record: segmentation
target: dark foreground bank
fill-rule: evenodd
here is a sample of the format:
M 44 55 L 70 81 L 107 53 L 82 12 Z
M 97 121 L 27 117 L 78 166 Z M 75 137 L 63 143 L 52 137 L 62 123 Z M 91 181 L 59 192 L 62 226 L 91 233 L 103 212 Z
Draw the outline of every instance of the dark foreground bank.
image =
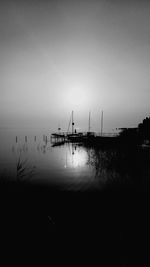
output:
M 93 266 L 98 264 L 101 266 L 136 266 L 139 261 L 142 266 L 147 266 L 149 259 L 150 226 L 149 211 L 149 194 L 143 191 L 135 192 L 133 188 L 109 189 L 99 192 L 94 191 L 78 192 L 65 192 L 58 188 L 50 188 L 40 185 L 36 186 L 15 184 L 11 184 L 1 187 L 1 196 L 0 203 L 1 207 L 0 230 L 2 251 L 7 254 L 6 260 L 11 258 L 17 260 L 21 254 L 24 260 L 31 256 L 36 260 L 40 257 L 44 260 L 48 257 L 49 261 L 52 265 L 57 263 L 72 266 L 73 263 L 80 264 L 89 264 Z

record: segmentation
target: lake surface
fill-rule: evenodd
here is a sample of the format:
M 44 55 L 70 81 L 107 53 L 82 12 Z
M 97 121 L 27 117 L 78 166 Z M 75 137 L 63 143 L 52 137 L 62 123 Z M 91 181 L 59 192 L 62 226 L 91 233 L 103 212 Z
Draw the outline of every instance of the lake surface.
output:
M 28 181 L 34 184 L 43 184 L 52 186 L 58 186 L 65 190 L 65 194 L 61 194 L 59 190 L 53 191 L 42 190 L 38 187 L 38 192 L 31 187 L 31 191 L 25 191 L 19 186 L 19 191 L 8 188 L 2 187 L 1 193 L 1 218 L 0 225 L 2 241 L 11 251 L 14 246 L 14 239 L 23 252 L 27 249 L 23 246 L 28 242 L 32 252 L 36 247 L 36 255 L 39 248 L 40 255 L 44 247 L 44 254 L 47 247 L 51 261 L 54 254 L 54 260 L 65 257 L 65 264 L 67 259 L 66 250 L 73 259 L 76 251 L 85 260 L 88 254 L 97 262 L 107 261 L 107 266 L 113 265 L 120 266 L 127 263 L 129 258 L 134 265 L 137 254 L 141 255 L 141 244 L 145 244 L 144 251 L 146 251 L 146 244 L 150 237 L 149 228 L 149 201 L 145 200 L 145 194 L 133 194 L 133 191 L 123 191 L 103 194 L 99 191 L 118 185 L 125 188 L 127 184 L 141 189 L 143 185 L 150 191 L 150 148 L 106 148 L 87 147 L 77 144 L 67 144 L 59 146 L 54 146 L 50 141 L 50 134 L 48 130 L 28 129 L 1 129 L 0 134 L 0 176 L 3 181 L 13 180 Z M 88 189 L 97 189 L 98 193 L 90 194 Z M 47 135 L 47 142 L 46 142 L 42 135 Z M 135 247 L 136 254 L 132 254 Z M 87 194 L 82 192 L 87 190 Z M 81 190 L 81 194 L 76 193 Z M 145 254 L 140 258 L 145 258 Z M 119 260 L 121 264 L 116 264 Z
M 0 129 L 0 171 L 1 179 L 5 180 L 5 179 L 25 181 L 30 181 L 34 183 L 38 183 L 59 186 L 66 190 L 79 190 L 96 189 L 100 190 L 115 182 L 124 184 L 128 183 L 139 182 L 139 179 L 144 179 L 144 182 L 148 180 L 150 173 L 150 155 L 149 151 L 144 152 L 134 151 L 119 151 L 115 149 L 99 149 L 88 147 L 84 147 L 83 145 L 68 143 L 62 145 L 54 146 L 50 138 L 50 133 L 48 130 L 34 129 L 5 129 Z M 140 160 L 140 165 L 138 164 Z

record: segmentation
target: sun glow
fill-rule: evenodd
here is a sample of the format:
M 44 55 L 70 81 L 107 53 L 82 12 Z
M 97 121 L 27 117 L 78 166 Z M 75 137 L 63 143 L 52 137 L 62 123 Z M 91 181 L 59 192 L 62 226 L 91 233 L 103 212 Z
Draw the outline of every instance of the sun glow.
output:
M 85 90 L 85 89 L 78 87 L 75 87 L 71 88 L 71 89 L 67 91 L 66 97 L 67 105 L 72 109 L 77 107 L 78 109 L 82 107 L 82 108 L 86 108 L 88 105 L 88 96 L 86 91 Z

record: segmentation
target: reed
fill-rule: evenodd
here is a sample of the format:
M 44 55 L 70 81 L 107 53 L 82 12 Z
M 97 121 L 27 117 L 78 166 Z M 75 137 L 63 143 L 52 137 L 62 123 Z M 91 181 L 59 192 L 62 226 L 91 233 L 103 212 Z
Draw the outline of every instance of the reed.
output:
M 36 168 L 35 166 L 31 166 L 28 164 L 28 160 L 26 158 L 25 160 L 21 159 L 21 155 L 20 155 L 17 162 L 16 167 L 16 178 L 18 182 L 23 181 L 27 181 L 31 179 L 35 173 Z

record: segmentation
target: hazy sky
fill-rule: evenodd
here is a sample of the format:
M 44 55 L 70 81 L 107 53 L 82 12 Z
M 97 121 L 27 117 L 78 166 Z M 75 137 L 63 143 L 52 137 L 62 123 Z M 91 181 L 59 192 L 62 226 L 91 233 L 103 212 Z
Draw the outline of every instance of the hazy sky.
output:
M 88 130 L 88 113 L 91 109 L 92 130 L 100 130 L 100 111 L 104 109 L 104 130 L 109 131 L 118 127 L 136 126 L 146 116 L 150 115 L 150 1 L 116 0 L 72 0 L 36 1 L 6 0 L 0 2 L 0 120 L 1 126 L 11 125 L 24 126 L 46 126 L 55 131 L 59 123 L 63 129 L 67 130 L 70 114 L 74 110 L 76 126 L 83 130 Z

